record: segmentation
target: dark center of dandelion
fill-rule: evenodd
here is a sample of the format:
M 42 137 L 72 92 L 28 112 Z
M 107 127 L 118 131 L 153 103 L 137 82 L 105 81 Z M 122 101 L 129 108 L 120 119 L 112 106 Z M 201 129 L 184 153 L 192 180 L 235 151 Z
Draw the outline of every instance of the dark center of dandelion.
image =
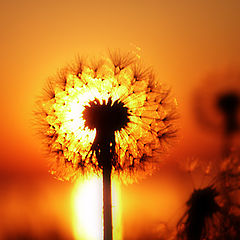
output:
M 119 131 L 123 128 L 127 126 L 128 122 L 130 121 L 129 117 L 128 108 L 124 106 L 124 104 L 120 101 L 114 101 L 114 103 L 110 97 L 107 102 L 103 100 L 102 104 L 98 99 L 92 100 L 94 101 L 89 102 L 89 106 L 85 106 L 83 113 L 83 117 L 85 120 L 85 126 L 92 130 L 96 128 L 96 135 L 91 150 L 96 154 L 98 165 L 102 168 L 106 167 L 111 169 L 112 166 L 117 167 L 117 163 L 116 159 L 115 148 L 116 143 L 115 140 L 115 131 Z
M 240 105 L 240 101 L 239 97 L 236 93 L 232 92 L 225 94 L 219 96 L 217 100 L 217 106 L 218 108 L 224 115 L 226 123 L 226 130 L 229 134 L 230 133 L 234 131 L 237 130 L 238 126 L 237 121 L 237 112 L 239 109 Z
M 85 126 L 92 130 L 95 129 L 99 132 L 101 132 L 107 135 L 112 134 L 116 131 L 120 131 L 122 128 L 126 127 L 129 121 L 129 117 L 128 108 L 124 106 L 124 104 L 120 101 L 115 101 L 114 103 L 110 97 L 107 102 L 105 101 L 104 100 L 102 104 L 98 99 L 96 99 L 88 104 L 91 106 L 85 106 L 85 108 L 83 112 L 83 117 L 85 120 Z
M 191 196 L 187 203 L 187 205 L 189 208 L 187 213 L 188 217 L 187 216 L 186 226 L 187 240 L 198 240 L 202 239 L 202 235 L 204 231 L 206 219 L 212 217 L 214 213 L 218 212 L 221 209 L 216 201 L 216 196 L 217 198 L 218 194 L 216 190 L 213 186 L 210 186 L 203 189 L 199 189 L 195 190 L 194 191 Z
M 221 112 L 222 111 L 224 114 L 229 115 L 234 115 L 236 112 L 239 106 L 239 97 L 234 93 L 228 93 L 219 96 L 217 102 L 217 106 Z
M 219 207 L 215 199 L 218 194 L 215 188 L 211 187 L 206 187 L 208 188 L 194 190 L 194 191 L 191 196 L 187 203 L 187 204 L 193 212 L 198 213 L 199 217 L 201 215 L 204 217 L 211 217 L 219 208 Z

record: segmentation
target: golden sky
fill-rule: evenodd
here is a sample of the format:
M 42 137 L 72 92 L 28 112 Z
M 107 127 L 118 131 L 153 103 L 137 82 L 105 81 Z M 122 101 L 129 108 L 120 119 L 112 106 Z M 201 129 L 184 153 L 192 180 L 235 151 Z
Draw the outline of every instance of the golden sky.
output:
M 33 109 L 36 98 L 41 92 L 47 78 L 55 74 L 58 69 L 73 61 L 76 55 L 93 56 L 106 53 L 108 49 L 120 49 L 137 52 L 146 64 L 152 66 L 161 82 L 167 83 L 171 88 L 179 103 L 181 135 L 178 143 L 174 148 L 173 156 L 181 159 L 198 155 L 206 155 L 210 158 L 214 153 L 204 152 L 204 146 L 216 147 L 214 137 L 207 138 L 198 128 L 192 119 L 191 102 L 192 92 L 210 72 L 219 72 L 229 69 L 239 69 L 240 63 L 240 26 L 240 2 L 236 0 L 204 0 L 200 1 L 180 0 L 135 0 L 111 1 L 43 0 L 39 1 L 21 0 L 0 0 L 0 26 L 1 36 L 0 40 L 1 102 L 1 114 L 0 123 L 1 129 L 0 152 L 0 172 L 11 174 L 21 171 L 45 171 L 47 162 L 42 156 L 40 144 L 32 128 Z
M 107 48 L 113 49 L 117 48 L 132 51 L 137 51 L 136 46 L 141 48 L 140 55 L 147 64 L 153 66 L 160 80 L 171 86 L 180 104 L 186 105 L 189 94 L 201 79 L 209 72 L 215 72 L 225 68 L 239 66 L 239 48 L 240 32 L 239 27 L 240 17 L 239 13 L 240 7 L 239 1 L 223 1 L 219 0 L 209 1 L 164 1 L 158 0 L 122 1 L 7 1 L 1 0 L 1 37 L 0 41 L 1 55 L 1 90 L 2 115 L 1 120 L 3 149 L 10 145 L 16 147 L 17 151 L 29 150 L 34 141 L 31 136 L 29 125 L 35 99 L 40 92 L 47 78 L 52 75 L 60 68 L 73 61 L 76 55 L 93 56 L 106 53 Z

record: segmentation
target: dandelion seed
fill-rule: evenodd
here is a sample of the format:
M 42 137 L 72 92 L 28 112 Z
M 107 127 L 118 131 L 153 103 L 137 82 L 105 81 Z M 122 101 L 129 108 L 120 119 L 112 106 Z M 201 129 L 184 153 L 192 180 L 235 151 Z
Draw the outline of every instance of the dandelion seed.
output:
M 109 51 L 109 54 L 111 61 L 115 68 L 115 73 L 119 73 L 122 70 L 130 65 L 135 62 L 135 56 L 129 53 L 124 54 L 124 56 L 121 52 L 120 54 L 120 50 L 116 51 Z

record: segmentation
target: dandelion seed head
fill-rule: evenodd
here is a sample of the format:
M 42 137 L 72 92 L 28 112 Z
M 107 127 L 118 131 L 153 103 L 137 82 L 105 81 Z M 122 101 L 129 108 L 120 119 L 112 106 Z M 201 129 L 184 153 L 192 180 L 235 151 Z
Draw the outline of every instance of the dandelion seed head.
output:
M 226 134 L 231 134 L 239 130 L 240 122 L 240 87 L 239 83 L 240 79 L 240 75 L 238 71 L 234 70 L 230 70 L 218 73 L 207 76 L 203 84 L 199 87 L 195 93 L 194 103 L 195 111 L 197 119 L 203 126 L 215 131 L 220 131 Z
M 217 190 L 213 187 L 215 186 L 208 186 L 208 187 L 200 189 L 195 189 L 192 194 L 190 198 L 187 202 L 186 205 L 191 207 L 190 211 L 195 212 L 197 212 L 197 214 L 199 218 L 203 218 L 210 217 L 219 210 L 219 207 L 215 199 L 218 195 Z
M 224 115 L 226 123 L 226 131 L 227 133 L 231 133 L 236 131 L 238 130 L 237 113 L 239 111 L 240 107 L 240 92 L 238 97 L 238 94 L 234 92 L 226 92 L 228 93 L 220 94 L 217 98 L 217 102 L 216 104 L 220 112 Z
M 183 232 L 183 237 L 185 234 L 185 236 L 187 240 L 197 240 L 204 239 L 206 233 L 205 232 L 205 224 L 207 220 L 208 219 L 213 217 L 213 215 L 220 211 L 220 208 L 216 200 L 218 193 L 214 186 L 213 185 L 204 188 L 196 189 L 193 191 L 189 199 L 186 204 L 188 208 L 185 224 L 185 226 L 182 230 L 184 231 L 180 233 L 180 237 Z
M 179 222 L 178 221 L 176 239 L 183 240 L 222 239 L 238 239 L 240 235 L 239 228 L 240 217 L 239 212 L 239 202 L 236 202 L 236 194 L 238 194 L 240 189 L 239 182 L 239 171 L 237 167 L 239 164 L 239 159 L 234 156 L 228 158 L 220 165 L 220 171 L 211 176 L 211 178 L 208 182 L 201 180 L 201 185 L 198 187 L 194 187 L 186 203 L 186 210 Z M 202 178 L 206 178 L 206 174 L 211 174 L 211 171 L 207 170 L 211 167 L 207 167 Z
M 89 63 L 78 58 L 76 64 L 63 69 L 52 79 L 48 89 L 48 93 L 38 101 L 36 115 L 41 126 L 41 132 L 51 155 L 51 172 L 61 179 L 66 180 L 74 180 L 84 173 L 101 173 L 101 166 L 96 155 L 96 138 L 97 132 L 101 131 L 108 135 L 114 136 L 111 143 L 114 149 L 113 172 L 117 174 L 123 179 L 137 179 L 139 175 L 148 174 L 152 172 L 158 160 L 155 156 L 176 134 L 175 121 L 176 103 L 169 90 L 158 83 L 153 76 L 152 70 L 145 68 L 134 58 L 129 54 L 122 55 L 118 52 L 110 52 L 110 58 L 102 58 L 95 64 Z

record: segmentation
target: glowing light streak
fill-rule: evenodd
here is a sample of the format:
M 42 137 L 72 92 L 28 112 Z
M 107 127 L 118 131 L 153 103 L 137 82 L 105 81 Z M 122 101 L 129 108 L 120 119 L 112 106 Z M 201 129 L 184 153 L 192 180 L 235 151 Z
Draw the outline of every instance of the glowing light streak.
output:
M 103 216 L 102 211 L 103 207 L 102 186 L 102 178 L 94 176 L 88 179 L 83 180 L 76 183 L 73 193 L 73 225 L 74 235 L 76 240 L 103 240 Z M 112 190 L 112 200 L 113 222 L 113 240 L 122 240 L 122 231 L 121 208 L 121 198 L 120 183 L 113 179 Z

